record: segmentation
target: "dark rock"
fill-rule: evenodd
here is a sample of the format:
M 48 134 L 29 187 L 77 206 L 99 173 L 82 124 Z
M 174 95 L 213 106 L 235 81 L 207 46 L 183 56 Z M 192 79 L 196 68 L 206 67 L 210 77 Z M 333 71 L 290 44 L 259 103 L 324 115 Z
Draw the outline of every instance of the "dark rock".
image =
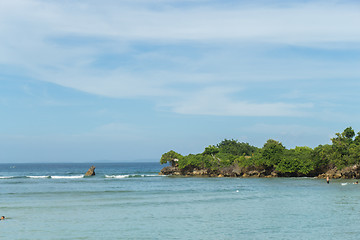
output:
M 219 174 L 216 175 L 220 175 L 224 177 L 235 177 L 236 175 L 236 173 L 234 173 L 234 167 L 230 166 L 231 167 L 226 167 L 222 168 L 219 170 Z
M 347 167 L 341 170 L 342 179 L 343 178 L 351 179 L 355 178 L 359 178 L 360 174 L 360 170 L 358 165 L 354 165 L 354 166 Z
M 192 173 L 192 175 L 201 176 L 207 176 L 208 174 L 208 170 L 206 169 L 194 169 Z
M 236 176 L 241 176 L 242 174 L 241 168 L 236 164 L 232 170 L 233 175 Z
M 335 168 L 330 169 L 324 173 L 318 175 L 318 178 L 324 178 L 328 177 L 331 179 L 337 179 L 341 178 L 346 179 L 355 179 L 353 178 L 359 179 L 360 177 L 360 166 L 356 165 L 353 166 L 347 167 L 346 167 L 340 170 L 335 167 Z
M 293 173 L 283 173 L 279 172 L 274 169 L 270 168 L 256 167 L 240 167 L 236 164 L 230 166 L 217 169 L 209 169 L 205 168 L 201 169 L 191 166 L 187 166 L 183 169 L 181 169 L 177 166 L 169 166 L 162 169 L 159 174 L 162 175 L 189 176 L 214 177 L 242 177 L 246 178 L 253 177 L 264 177 L 268 178 L 275 177 L 313 177 L 324 178 L 328 177 L 332 179 L 344 178 L 349 179 L 360 179 L 360 165 L 356 165 L 344 168 L 340 170 L 336 168 L 326 169 L 318 169 L 311 172 L 307 174 Z
M 252 170 L 254 171 L 249 171 L 247 174 L 251 177 L 260 177 L 260 172 L 256 170 Z
M 162 168 L 159 174 L 160 175 L 183 175 L 180 170 L 181 169 L 176 168 L 178 167 L 169 166 L 168 167 L 164 167 L 163 170 Z
M 95 174 L 95 166 L 91 166 L 87 172 L 86 171 L 85 176 L 94 176 Z

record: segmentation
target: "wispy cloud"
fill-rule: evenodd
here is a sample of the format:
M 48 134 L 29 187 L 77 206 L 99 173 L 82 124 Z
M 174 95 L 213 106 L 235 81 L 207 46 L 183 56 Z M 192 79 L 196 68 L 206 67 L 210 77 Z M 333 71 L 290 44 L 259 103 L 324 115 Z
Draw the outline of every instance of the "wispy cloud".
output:
M 7 22 L 30 28 L 27 32 L 55 35 L 71 34 L 89 36 L 108 37 L 127 40 L 132 39 L 151 39 L 163 41 L 174 40 L 233 40 L 253 41 L 291 44 L 295 43 L 324 42 L 357 42 L 360 38 L 360 34 L 355 25 L 360 21 L 358 12 L 359 6 L 355 3 L 342 3 L 318 1 L 308 2 L 299 2 L 283 6 L 255 5 L 234 5 L 230 8 L 208 5 L 183 8 L 181 5 L 159 8 L 159 1 L 136 2 L 132 4 L 122 1 L 105 1 L 101 3 L 96 1 L 80 2 L 67 2 L 32 0 L 18 0 L 16 1 L 2 1 L 1 6 L 2 11 L 3 29 L 8 27 Z
M 310 56 L 301 57 L 292 51 L 285 56 L 279 55 L 279 49 L 294 47 L 336 49 L 352 49 L 359 50 L 360 34 L 358 27 L 360 23 L 359 4 L 350 1 L 341 3 L 320 1 L 289 3 L 274 1 L 279 4 L 259 4 L 247 2 L 229 6 L 211 1 L 202 1 L 200 5 L 194 1 L 111 1 L 75 1 L 9 0 L 0 2 L 0 65 L 16 67 L 16 73 L 34 79 L 53 83 L 93 94 L 119 98 L 149 98 L 160 106 L 167 105 L 171 111 L 182 114 L 226 115 L 243 116 L 302 116 L 314 106 L 306 100 L 287 102 L 270 99 L 234 98 L 226 91 L 212 89 L 213 86 L 225 85 L 232 89 L 250 88 L 252 82 L 292 81 L 301 79 L 355 77 L 360 75 L 358 60 L 332 58 L 314 59 Z M 106 68 L 107 63 L 101 61 L 101 56 L 113 54 L 119 58 L 111 68 Z M 186 54 L 181 51 L 186 48 Z
M 214 88 L 209 88 L 193 94 L 187 95 L 181 100 L 173 104 L 164 105 L 170 107 L 173 111 L 181 114 L 225 116 L 299 116 L 308 116 L 307 110 L 308 112 L 314 106 L 310 103 L 304 104 L 292 104 L 281 102 L 266 103 L 262 102 L 251 102 L 244 100 L 237 100 L 230 97 L 236 93 L 233 89 L 229 89 L 218 87 Z
M 306 146 L 315 147 L 321 144 L 326 144 L 330 143 L 330 138 L 334 136 L 334 130 L 330 129 L 325 126 L 316 126 L 300 124 L 292 123 L 273 124 L 269 123 L 261 123 L 257 124 L 251 125 L 241 129 L 242 132 L 250 137 L 251 141 L 257 142 L 257 144 L 260 148 L 269 138 L 274 139 L 280 141 L 288 148 L 293 148 L 297 146 Z M 255 138 L 252 136 L 256 136 Z

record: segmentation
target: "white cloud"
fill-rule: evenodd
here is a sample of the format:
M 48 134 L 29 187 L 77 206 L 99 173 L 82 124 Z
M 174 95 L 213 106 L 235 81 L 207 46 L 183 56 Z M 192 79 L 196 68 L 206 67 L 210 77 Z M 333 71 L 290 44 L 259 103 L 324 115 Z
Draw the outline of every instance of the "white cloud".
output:
M 0 64 L 9 65 L 15 67 L 28 77 L 95 94 L 111 97 L 150 97 L 160 105 L 171 102 L 168 106 L 177 113 L 192 114 L 250 116 L 302 116 L 313 106 L 307 102 L 298 104 L 270 101 L 238 100 L 230 98 L 225 91 L 211 90 L 211 86 L 225 84 L 234 89 L 244 86 L 244 82 L 259 81 L 288 81 L 296 79 L 305 79 L 335 77 L 355 77 L 360 75 L 357 62 L 345 63 L 335 59 L 311 61 L 307 58 L 290 58 L 278 59 L 272 56 L 266 56 L 264 48 L 275 48 L 285 45 L 293 45 L 317 47 L 323 45 L 329 48 L 337 48 L 345 43 L 347 48 L 356 48 L 360 40 L 358 4 L 340 4 L 324 2 L 314 2 L 291 4 L 284 6 L 250 4 L 245 6 L 239 5 L 232 8 L 213 6 L 209 3 L 185 7 L 175 7 L 167 2 L 166 6 L 158 8 L 167 1 L 75 1 L 6 0 L 0 2 Z M 201 51 L 203 55 L 195 59 L 190 55 L 182 58 L 171 52 L 154 53 L 147 54 L 135 53 L 131 45 L 140 43 L 152 45 L 163 45 L 170 44 L 181 47 L 190 44 L 197 44 L 210 47 Z M 112 52 L 137 57 L 131 67 L 121 65 L 111 70 L 98 68 L 93 64 L 99 55 Z M 251 46 L 249 51 L 232 52 L 237 45 Z M 190 84 L 196 85 L 198 91 L 193 89 L 192 95 L 187 93 Z M 77 37 L 94 41 L 80 41 L 75 44 L 70 42 Z M 151 62 L 158 62 L 156 66 L 152 68 L 145 65 Z M 167 62 L 171 63 L 171 67 L 162 66 Z
M 102 139 L 106 138 L 106 139 L 110 138 L 116 140 L 120 140 L 124 141 L 126 140 L 131 141 L 144 140 L 144 133 L 143 129 L 139 129 L 139 127 L 132 124 L 127 123 L 111 122 L 113 123 L 108 123 L 97 127 L 91 131 L 88 132 L 83 134 L 77 135 L 77 137 L 84 138 L 88 137 L 92 138 L 94 137 Z
M 334 135 L 334 130 L 324 125 L 320 126 L 319 125 L 288 123 L 270 124 L 272 123 L 257 123 L 259 124 L 249 125 L 242 127 L 241 125 L 239 131 L 249 136 L 249 141 L 255 143 L 257 147 L 262 147 L 265 142 L 269 139 L 274 139 L 281 142 L 288 148 L 294 148 L 297 146 L 308 146 L 313 148 L 321 144 L 329 144 L 331 139 Z
M 307 110 L 308 112 L 314 106 L 310 103 L 304 104 L 293 104 L 280 102 L 270 103 L 256 103 L 245 101 L 241 101 L 233 99 L 230 96 L 234 94 L 236 90 L 218 87 L 214 88 L 208 88 L 198 92 L 184 96 L 183 99 L 173 104 L 164 105 L 165 107 L 169 107 L 175 112 L 182 114 L 226 116 L 297 116 L 299 117 L 308 116 Z
M 150 39 L 163 41 L 172 40 L 236 40 L 266 42 L 294 44 L 298 43 L 319 42 L 331 43 L 336 42 L 359 42 L 360 34 L 356 26 L 360 23 L 357 4 L 337 4 L 325 2 L 297 3 L 285 7 L 267 6 L 263 4 L 258 6 L 254 4 L 246 7 L 240 6 L 229 9 L 216 6 L 212 7 L 208 4 L 204 7 L 181 8 L 170 7 L 161 9 L 151 8 L 151 3 L 155 4 L 159 1 L 149 1 L 145 4 L 141 2 L 136 4 L 129 4 L 129 2 L 111 1 L 100 2 L 96 1 L 83 2 L 27 0 L 19 0 L 15 1 L 3 1 L 0 5 L 1 9 L 2 29 L 7 29 L 11 23 L 19 26 L 30 27 L 31 31 L 42 34 L 74 34 L 88 36 L 113 37 L 119 39 Z
M 245 130 L 254 133 L 264 133 L 268 135 L 272 135 L 275 134 L 285 136 L 310 136 L 316 134 L 320 136 L 325 136 L 324 132 L 328 132 L 330 130 L 325 127 L 318 127 L 320 126 L 313 127 L 309 126 L 305 126 L 298 124 L 265 124 L 261 123 L 263 124 L 256 124 L 252 126 L 247 126 Z

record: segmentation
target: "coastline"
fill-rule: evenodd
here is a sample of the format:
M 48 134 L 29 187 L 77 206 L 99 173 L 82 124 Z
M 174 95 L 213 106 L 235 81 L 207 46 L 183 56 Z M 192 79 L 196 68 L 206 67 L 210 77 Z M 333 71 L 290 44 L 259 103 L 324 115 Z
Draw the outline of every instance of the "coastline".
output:
M 265 178 L 288 177 L 307 177 L 324 178 L 328 177 L 332 179 L 360 179 L 360 165 L 355 165 L 341 169 L 333 168 L 323 172 L 318 172 L 314 171 L 307 174 L 291 173 L 281 173 L 278 171 L 272 169 L 252 168 L 242 168 L 235 164 L 231 166 L 217 169 L 202 168 L 198 168 L 190 166 L 182 169 L 177 166 L 169 166 L 165 167 L 160 170 L 159 175 L 172 176 L 195 177 L 228 177 L 251 178 Z
M 209 145 L 202 153 L 194 154 L 189 154 L 184 156 L 172 150 L 163 154 L 160 160 L 161 165 L 168 163 L 171 165 L 162 169 L 159 174 L 164 175 L 187 176 L 226 177 L 262 177 L 266 178 L 281 177 L 309 177 L 342 179 L 360 179 L 360 131 L 356 135 L 354 130 L 350 126 L 341 133 L 335 133 L 336 137 L 331 138 L 332 144 L 320 145 L 313 149 L 309 147 L 305 146 L 288 149 L 280 142 L 269 138 L 262 148 L 255 147 L 247 143 L 225 139 L 216 145 Z

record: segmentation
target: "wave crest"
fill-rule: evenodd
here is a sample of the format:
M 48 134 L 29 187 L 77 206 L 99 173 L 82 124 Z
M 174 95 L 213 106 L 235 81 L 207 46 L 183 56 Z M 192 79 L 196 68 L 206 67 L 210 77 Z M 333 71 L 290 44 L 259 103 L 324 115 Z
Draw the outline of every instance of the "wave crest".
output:
M 78 175 L 74 176 L 51 176 L 52 179 L 75 179 L 84 178 L 84 175 Z
M 125 178 L 135 178 L 152 177 L 158 177 L 161 175 L 151 174 L 147 174 L 149 175 L 143 174 L 129 174 L 125 175 L 105 175 L 105 178 L 116 178 L 120 179 Z
M 40 179 L 45 178 L 49 178 L 52 176 L 25 176 L 28 178 Z

